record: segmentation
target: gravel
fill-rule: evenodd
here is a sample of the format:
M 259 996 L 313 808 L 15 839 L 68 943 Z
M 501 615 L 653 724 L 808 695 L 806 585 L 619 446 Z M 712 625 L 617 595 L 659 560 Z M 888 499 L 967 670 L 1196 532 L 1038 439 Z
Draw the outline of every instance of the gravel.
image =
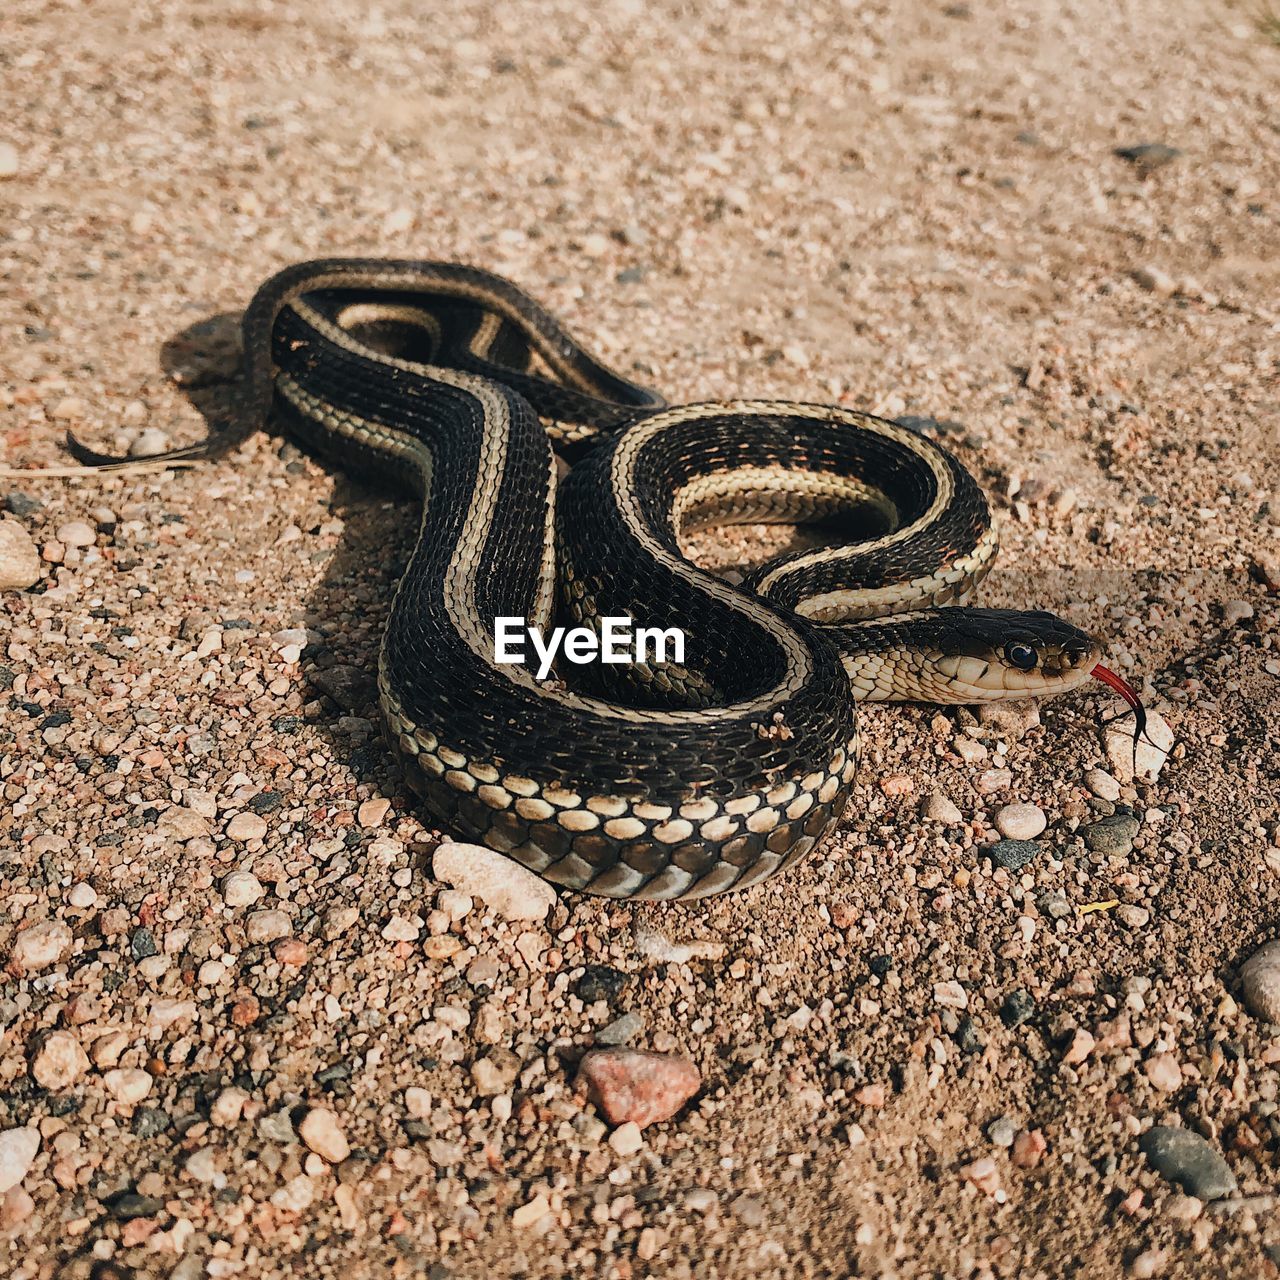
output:
M 262 279 L 298 257 L 339 253 L 447 257 L 498 270 L 524 284 L 609 364 L 680 401 L 749 395 L 835 402 L 906 420 L 955 451 L 988 493 L 1003 549 L 979 602 L 1054 610 L 1100 637 L 1106 663 L 1139 687 L 1165 753 L 1131 745 L 1132 717 L 1096 682 L 1044 704 L 863 706 L 860 785 L 833 839 L 782 877 L 728 898 L 675 906 L 589 899 L 534 883 L 520 916 L 442 874 L 450 854 L 380 739 L 374 683 L 380 631 L 418 522 L 414 503 L 261 432 L 211 465 L 94 480 L 6 479 L 3 525 L 20 530 L 29 584 L 4 590 L 0 666 L 0 1072 L 4 1130 L 39 1135 L 20 1182 L 0 1194 L 0 1274 L 173 1276 L 592 1275 L 1056 1274 L 1073 1248 L 1102 1277 L 1156 1252 L 1167 1275 L 1257 1276 L 1280 1237 L 1262 1206 L 1176 1217 L 1181 1189 L 1145 1165 L 1138 1138 L 1153 1123 L 1190 1125 L 1229 1159 L 1246 1202 L 1272 1191 L 1274 1025 L 1231 981 L 1280 916 L 1273 705 L 1280 671 L 1280 506 L 1273 455 L 1274 227 L 1280 168 L 1265 94 L 1275 52 L 1246 14 L 1159 5 L 1136 23 L 1096 0 L 1072 7 L 770 5 L 462 6 L 434 26 L 408 5 L 239 6 L 216 21 L 190 0 L 133 5 L 116 24 L 84 21 L 85 8 L 14 0 L 20 47 L 3 67 L 15 171 L 6 179 L 1 464 L 59 463 L 68 426 L 95 448 L 140 452 L 194 440 L 235 413 L 239 312 Z M 608 1127 L 573 1082 L 585 1053 L 623 1045 L 692 1061 L 702 1086 L 673 1116 L 635 1133 Z M 738 575 L 808 542 L 785 526 L 689 532 L 699 562 Z M 985 857 L 1015 803 L 1046 815 L 1039 856 L 1012 870 Z M 73 1085 L 48 1091 L 30 1073 L 51 1034 L 74 1036 L 90 1063 Z M 335 1165 L 296 1135 L 312 1110 L 330 1110 L 352 1151 Z M 1130 810 L 1141 824 L 1125 854 L 1094 852 L 1083 829 Z M 1111 151 L 1161 141 L 1184 155 L 1150 172 Z M 111 1072 L 152 1078 L 139 1103 L 113 1096 Z M 224 895 L 236 872 L 254 876 L 263 894 L 236 907 Z M 619 995 L 579 980 L 594 966 L 630 975 Z M 153 1217 L 117 1218 L 121 1193 L 161 1202 Z M 934 1003 L 937 983 L 958 983 L 968 1007 Z M 1019 1126 L 1007 1149 L 987 1137 L 997 1116 Z M 1081 1062 L 1063 1063 L 1080 1031 L 1094 1042 Z

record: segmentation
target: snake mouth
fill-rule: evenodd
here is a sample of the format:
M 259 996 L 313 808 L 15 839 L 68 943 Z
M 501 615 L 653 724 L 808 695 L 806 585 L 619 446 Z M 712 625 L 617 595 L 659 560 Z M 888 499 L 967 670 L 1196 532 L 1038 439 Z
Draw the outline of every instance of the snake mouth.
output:
M 1090 674 L 1113 690 L 1133 709 L 1135 716 L 1134 746 L 1139 739 L 1146 736 L 1147 714 L 1144 706 L 1138 694 L 1128 682 L 1116 673 L 1099 663 L 1093 666 Z

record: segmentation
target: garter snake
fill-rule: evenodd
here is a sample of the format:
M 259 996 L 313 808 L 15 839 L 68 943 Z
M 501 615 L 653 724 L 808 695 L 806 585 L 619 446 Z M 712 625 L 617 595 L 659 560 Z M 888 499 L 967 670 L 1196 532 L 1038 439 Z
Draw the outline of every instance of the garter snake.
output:
M 435 262 L 345 259 L 297 264 L 263 284 L 244 314 L 245 364 L 234 430 L 160 457 L 170 462 L 216 456 L 272 416 L 291 434 L 344 469 L 406 490 L 421 500 L 420 535 L 396 590 L 379 656 L 378 691 L 388 739 L 430 815 L 448 829 L 506 853 L 556 884 L 622 898 L 700 897 L 755 883 L 802 858 L 833 830 L 853 791 L 858 759 L 857 700 L 964 702 L 1062 693 L 1093 675 L 1124 685 L 1098 664 L 1098 642 L 1052 614 L 968 607 L 997 550 L 986 501 L 973 478 L 947 450 L 902 426 L 850 409 L 761 399 L 673 406 L 592 358 L 542 307 L 508 281 L 479 269 Z M 557 614 L 589 628 L 614 615 L 686 633 L 683 663 L 595 667 L 572 688 L 494 661 L 494 618 L 515 616 L 545 628 Z M 687 533 L 709 523 L 860 524 L 861 538 L 779 557 L 735 586 L 695 566 L 681 550 Z M 121 463 L 71 442 L 81 460 L 100 467 Z M 562 481 L 556 455 L 574 465 Z

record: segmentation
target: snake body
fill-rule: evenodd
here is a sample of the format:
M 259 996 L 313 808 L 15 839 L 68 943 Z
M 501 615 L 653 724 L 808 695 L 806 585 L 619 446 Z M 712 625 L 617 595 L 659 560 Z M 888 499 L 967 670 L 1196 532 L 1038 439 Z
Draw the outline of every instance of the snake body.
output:
M 379 657 L 378 692 L 388 738 L 429 814 L 446 828 L 508 854 L 557 885 L 639 900 L 699 897 L 756 883 L 802 858 L 834 829 L 852 793 L 860 755 L 854 703 L 861 698 L 965 702 L 1060 692 L 1081 683 L 1098 659 L 1095 641 L 1052 615 L 965 608 L 997 550 L 986 503 L 976 482 L 947 450 L 902 426 L 844 408 L 759 400 L 673 406 L 593 359 L 542 307 L 504 278 L 457 264 L 355 259 L 300 263 L 267 281 L 244 314 L 246 369 L 236 418 L 249 429 L 274 416 L 289 433 L 345 469 L 420 497 L 421 531 L 396 592 Z M 494 618 L 516 616 L 545 629 L 557 615 L 591 628 L 614 615 L 686 633 L 683 663 L 594 666 L 570 687 L 494 661 Z M 681 542 L 692 529 L 718 522 L 848 523 L 856 519 L 870 537 L 778 558 L 735 586 L 690 563 Z M 235 442 L 231 432 L 222 441 L 171 452 L 171 459 L 206 457 Z M 555 454 L 576 465 L 561 482 Z

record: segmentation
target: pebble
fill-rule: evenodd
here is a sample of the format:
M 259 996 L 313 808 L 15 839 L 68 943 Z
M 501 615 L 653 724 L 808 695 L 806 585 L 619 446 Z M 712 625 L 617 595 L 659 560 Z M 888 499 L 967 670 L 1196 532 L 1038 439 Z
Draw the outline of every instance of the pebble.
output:
M 960 1170 L 961 1175 L 981 1192 L 992 1197 L 998 1196 L 1001 1190 L 999 1170 L 994 1159 L 989 1156 L 984 1156 L 963 1166 Z
M 1145 174 L 1167 165 L 1182 155 L 1182 150 L 1162 143 L 1143 143 L 1117 148 L 1113 151 L 1116 156 L 1128 161 Z
M 0 1230 L 8 1231 L 27 1219 L 35 1210 L 35 1201 L 22 1187 L 14 1187 L 0 1195 Z
M 133 1104 L 139 1102 L 148 1095 L 152 1088 L 153 1078 L 148 1072 L 139 1068 L 116 1068 L 106 1072 L 103 1077 L 103 1082 L 107 1089 L 118 1102 Z
M 32 1062 L 31 1073 L 36 1082 L 46 1089 L 57 1090 L 66 1088 L 77 1081 L 89 1068 L 89 1060 L 77 1037 L 68 1032 L 52 1032 L 44 1040 Z
M 0 179 L 8 179 L 17 176 L 20 171 L 20 163 L 19 154 L 15 146 L 9 143 L 0 143 Z
M 516 1208 L 511 1215 L 512 1226 L 519 1231 L 531 1226 L 547 1215 L 550 1211 L 550 1205 L 545 1195 L 539 1193 L 526 1203 Z
M 437 896 L 436 902 L 437 908 L 445 913 L 451 924 L 463 920 L 473 909 L 474 901 L 470 895 L 454 889 L 447 889 L 441 891 Z
M 921 808 L 922 816 L 945 825 L 958 825 L 963 823 L 963 815 L 957 806 L 942 792 L 935 791 L 926 795 Z
M 333 1112 L 323 1108 L 316 1108 L 309 1111 L 299 1127 L 298 1132 L 306 1146 L 331 1164 L 339 1164 L 349 1156 L 351 1148 Z
M 1121 793 L 1121 788 L 1119 783 L 1112 775 L 1101 769 L 1094 768 L 1087 771 L 1084 776 L 1084 783 L 1087 789 L 1095 796 L 1113 803 L 1119 800 Z
M 588 965 L 578 980 L 575 989 L 577 995 L 586 1005 L 601 1000 L 611 1003 L 616 1002 L 630 981 L 630 975 L 609 965 Z
M 684 1200 L 685 1205 L 693 1211 L 704 1215 L 714 1210 L 719 1205 L 719 1196 L 715 1191 L 709 1188 L 695 1187 L 690 1189 L 685 1193 Z
M 271 1197 L 271 1206 L 293 1213 L 301 1213 L 311 1206 L 315 1193 L 315 1185 L 306 1174 L 299 1174 L 273 1193 Z
M 933 987 L 933 994 L 935 1003 L 944 1008 L 957 1009 L 966 1009 L 969 1003 L 967 991 L 962 984 L 954 980 L 936 982 Z
M 0 1131 L 0 1193 L 4 1193 L 17 1186 L 26 1176 L 40 1148 L 41 1140 L 39 1131 L 31 1126 Z
M 15 520 L 2 519 L 0 523 L 0 590 L 23 590 L 32 586 L 39 581 L 41 574 L 41 561 L 40 554 L 25 527 Z
M 622 1123 L 613 1131 L 608 1140 L 610 1147 L 619 1155 L 624 1157 L 636 1153 L 644 1147 L 644 1139 L 639 1125 L 632 1121 Z
M 1182 1086 L 1182 1073 L 1179 1063 L 1172 1053 L 1160 1053 L 1147 1060 L 1144 1067 L 1145 1073 L 1151 1084 L 1162 1092 L 1172 1093 Z
M 1012 839 L 1003 839 L 981 850 L 995 865 L 1011 871 L 1018 871 L 1034 860 L 1042 852 L 1040 844 L 1032 840 Z
M 357 810 L 357 820 L 360 826 L 365 829 L 377 828 L 382 825 L 390 809 L 390 799 L 379 797 L 364 801 Z
M 1151 265 L 1146 265 L 1133 271 L 1133 278 L 1140 287 L 1158 297 L 1165 298 L 1171 297 L 1176 290 L 1176 283 L 1172 277 L 1159 268 Z
M 991 1122 L 987 1127 L 986 1133 L 993 1145 L 1003 1148 L 1008 1148 L 1012 1146 L 1017 1134 L 1016 1126 L 1012 1118 L 1006 1115 L 1002 1115 Z
M 988 795 L 995 794 L 1008 789 L 1012 785 L 1013 779 L 1012 773 L 1009 769 L 994 768 L 986 771 L 978 777 L 975 787 L 979 794 Z
M 97 903 L 97 894 L 91 885 L 84 881 L 80 881 L 73 885 L 69 891 L 67 897 L 68 904 L 74 908 L 83 910 L 91 908 Z
M 515 1080 L 521 1065 L 520 1059 L 509 1050 L 499 1047 L 473 1062 L 470 1073 L 479 1096 L 492 1097 L 505 1093 Z
M 556 892 L 550 884 L 519 864 L 483 846 L 459 843 L 445 843 L 434 852 L 432 866 L 433 876 L 484 902 L 505 919 L 512 921 L 541 921 L 557 901 Z
M 261 840 L 267 835 L 268 825 L 260 815 L 250 812 L 242 812 L 235 815 L 226 826 L 226 838 L 239 842 L 245 842 Z
M 1162 1274 L 1165 1268 L 1166 1256 L 1163 1250 L 1153 1247 L 1142 1252 L 1132 1259 L 1129 1265 L 1129 1274 L 1136 1280 L 1152 1280 Z
M 210 1120 L 214 1125 L 225 1128 L 230 1128 L 239 1122 L 250 1096 L 246 1091 L 235 1087 L 228 1087 L 221 1090 L 210 1109 Z
M 1146 927 L 1150 920 L 1150 911 L 1146 908 L 1133 904 L 1122 904 L 1117 911 L 1117 918 L 1129 929 L 1140 929 Z
M 217 1153 L 213 1147 L 201 1147 L 188 1156 L 183 1165 L 184 1171 L 190 1176 L 201 1183 L 208 1184 L 214 1183 L 219 1177 Z
M 1009 804 L 999 809 L 995 816 L 995 824 L 1001 834 L 1014 841 L 1032 841 L 1045 830 L 1047 825 L 1046 815 L 1038 806 L 1031 804 Z
M 157 1198 L 143 1195 L 133 1192 L 126 1192 L 114 1197 L 110 1202 L 111 1216 L 121 1221 L 152 1217 L 160 1213 L 164 1208 L 164 1201 Z
M 695 940 L 677 943 L 658 930 L 638 922 L 633 928 L 632 934 L 637 953 L 646 960 L 656 964 L 664 963 L 683 964 L 695 959 L 717 960 L 723 957 L 726 947 L 723 942 L 710 940 Z
M 96 541 L 96 532 L 92 526 L 84 521 L 76 520 L 62 523 L 56 528 L 55 537 L 67 547 L 84 548 L 94 545 Z
M 1018 1168 L 1030 1169 L 1038 1166 L 1047 1150 L 1047 1144 L 1042 1131 L 1038 1129 L 1018 1133 L 1012 1145 L 1010 1160 Z
M 1062 1062 L 1066 1065 L 1073 1066 L 1082 1064 L 1090 1055 L 1096 1044 L 1095 1037 L 1085 1029 L 1076 1029 L 1068 1046 L 1062 1058 Z
M 594 1039 L 596 1044 L 607 1047 L 625 1045 L 643 1030 L 644 1024 L 643 1018 L 635 1012 L 626 1012 L 595 1032 Z
M 1253 558 L 1253 571 L 1258 578 L 1271 593 L 1280 593 L 1280 554 L 1269 552 L 1258 552 Z
M 416 942 L 420 935 L 420 927 L 405 917 L 398 915 L 393 915 L 381 931 L 381 936 L 384 940 L 394 942 Z
M 233 908 L 248 906 L 260 900 L 265 894 L 264 888 L 256 876 L 247 871 L 237 870 L 227 875 L 222 882 L 222 896 L 226 905 Z
M 283 910 L 257 910 L 248 916 L 245 925 L 245 931 L 248 941 L 256 944 L 269 943 L 289 935 L 291 931 L 291 922 L 289 917 Z
M 1222 608 L 1223 622 L 1230 628 L 1254 617 L 1254 610 L 1251 604 L 1247 601 L 1239 599 L 1232 599 L 1223 603 Z
M 734 1216 L 744 1226 L 750 1229 L 758 1228 L 763 1225 L 765 1218 L 764 1205 L 759 1197 L 744 1193 L 734 1198 L 730 1203 L 730 1208 Z
M 1001 1005 L 1000 1016 L 1005 1025 L 1012 1029 L 1025 1023 L 1033 1016 L 1036 1007 L 1033 999 L 1027 991 L 1019 988 L 1008 993 Z
M 1148 710 L 1146 732 L 1134 748 L 1132 716 L 1121 717 L 1108 723 L 1105 730 L 1104 743 L 1108 761 L 1115 776 L 1122 781 L 1128 781 L 1137 776 L 1150 781 L 1156 780 L 1175 741 L 1173 732 L 1165 719 L 1157 712 Z
M 154 427 L 148 427 L 139 432 L 132 442 L 128 450 L 129 456 L 136 458 L 150 457 L 165 452 L 170 446 L 169 436 L 161 429 Z
M 692 1061 L 682 1056 L 621 1047 L 589 1050 L 580 1063 L 576 1083 L 585 1087 L 588 1097 L 613 1125 L 635 1124 L 638 1129 L 670 1119 L 702 1085 L 700 1073 Z
M 1280 941 L 1272 941 L 1265 944 L 1250 956 L 1241 967 L 1240 977 L 1245 1005 L 1251 1013 L 1269 1023 L 1280 1024 Z
M 1088 848 L 1094 852 L 1110 856 L 1125 855 L 1132 851 L 1133 841 L 1140 828 L 1139 820 L 1131 815 L 1116 814 L 1081 828 L 1081 833 Z
M 424 1088 L 413 1086 L 405 1089 L 403 1097 L 406 1110 L 411 1117 L 421 1120 L 429 1120 L 433 1109 L 433 1101 L 431 1093 Z
M 1237 1180 L 1223 1157 L 1200 1135 L 1181 1127 L 1155 1126 L 1141 1136 L 1139 1147 L 1153 1167 L 1166 1179 L 1179 1185 L 1189 1194 L 1203 1201 L 1215 1200 L 1235 1193 L 1238 1188 Z
M 19 974 L 38 972 L 60 962 L 70 954 L 74 940 L 70 927 L 61 921 L 44 921 L 31 926 L 17 934 L 10 953 L 10 967 Z

